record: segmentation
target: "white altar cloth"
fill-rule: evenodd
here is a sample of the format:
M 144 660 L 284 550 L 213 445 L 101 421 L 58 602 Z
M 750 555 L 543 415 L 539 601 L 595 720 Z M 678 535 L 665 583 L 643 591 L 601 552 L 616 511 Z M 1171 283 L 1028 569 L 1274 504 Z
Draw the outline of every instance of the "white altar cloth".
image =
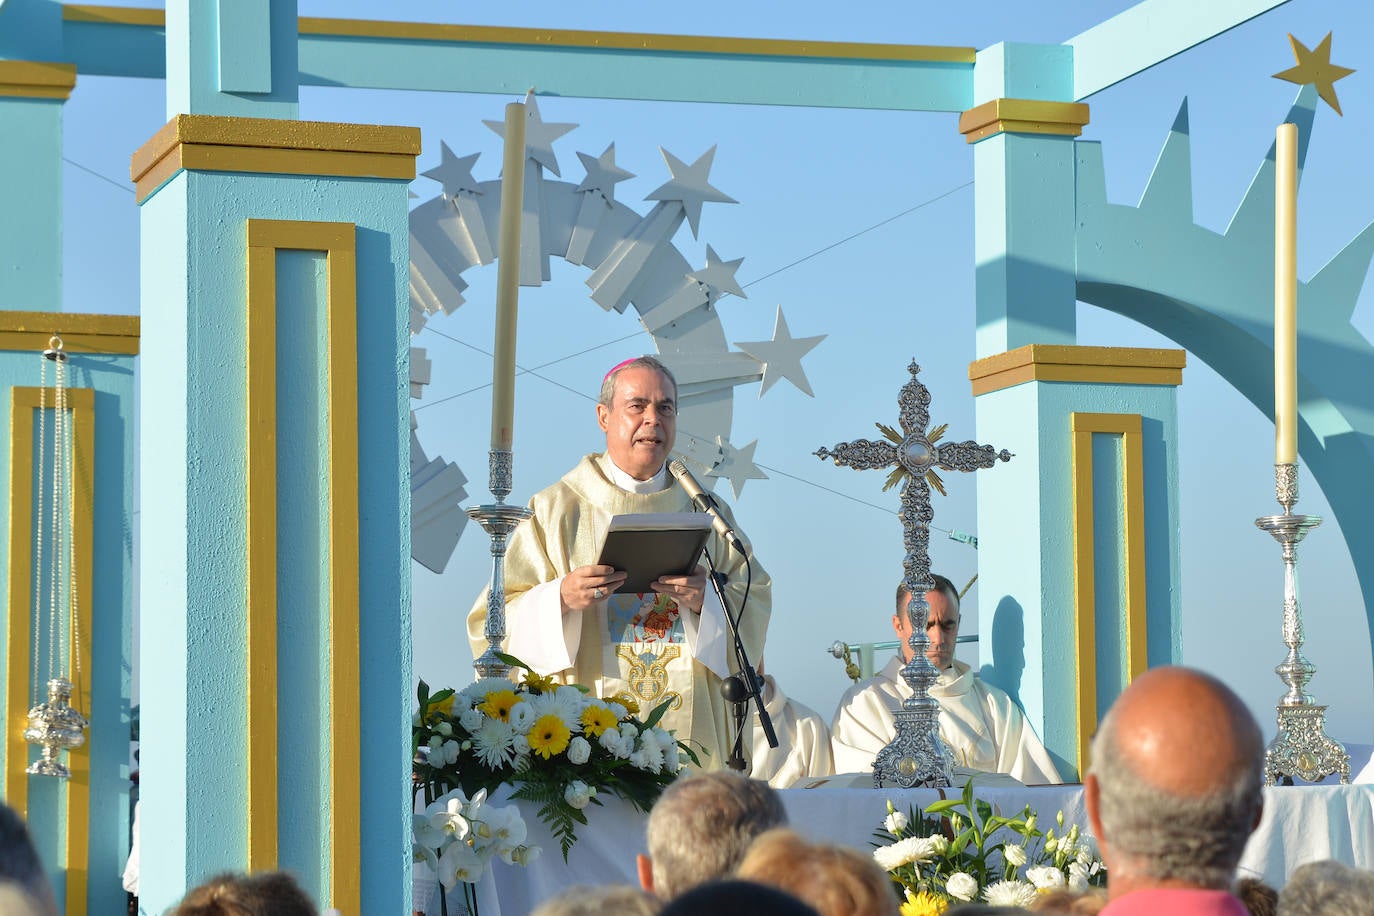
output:
M 1265 788 L 1263 821 L 1248 843 L 1239 874 L 1261 878 L 1274 887 L 1281 887 L 1295 868 L 1308 862 L 1330 858 L 1364 868 L 1374 868 L 1374 784 Z M 542 856 L 531 867 L 521 868 L 494 861 L 494 870 L 477 885 L 482 916 L 521 916 L 563 889 L 574 885 L 637 884 L 636 855 L 645 852 L 644 817 L 619 799 L 607 798 L 604 806 L 587 809 L 589 824 L 578 828 L 578 840 L 565 865 L 557 845 L 531 808 L 525 811 L 530 843 L 542 846 Z M 870 852 L 872 835 L 884 819 L 888 798 L 900 810 L 922 808 L 941 797 L 936 790 L 833 789 L 824 787 L 781 791 L 791 827 L 812 840 L 839 843 Z M 1038 813 L 1042 828 L 1051 825 L 1058 810 L 1063 810 L 1066 821 L 1087 827 L 1081 785 L 1026 788 L 983 788 L 977 794 L 1008 815 L 1028 804 Z M 462 911 L 452 905 L 462 892 L 450 896 L 450 913 Z M 951 798 L 958 789 L 946 789 Z

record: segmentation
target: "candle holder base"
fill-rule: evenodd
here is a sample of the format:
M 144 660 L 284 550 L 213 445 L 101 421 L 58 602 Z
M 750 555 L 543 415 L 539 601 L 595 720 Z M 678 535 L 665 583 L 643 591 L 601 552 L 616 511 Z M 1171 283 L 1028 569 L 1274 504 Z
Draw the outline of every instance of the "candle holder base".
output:
M 1265 752 L 1265 783 L 1272 786 L 1282 777 L 1297 778 L 1309 783 L 1318 782 L 1333 774 L 1339 773 L 1342 784 L 1350 784 L 1350 757 L 1343 745 L 1325 734 L 1325 716 L 1326 706 L 1315 703 L 1278 707 L 1278 733 Z

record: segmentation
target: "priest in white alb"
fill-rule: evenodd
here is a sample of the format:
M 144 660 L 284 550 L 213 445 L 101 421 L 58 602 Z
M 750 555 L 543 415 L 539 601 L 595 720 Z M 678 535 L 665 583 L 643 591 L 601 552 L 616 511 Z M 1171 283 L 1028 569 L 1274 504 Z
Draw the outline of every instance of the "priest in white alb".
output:
M 926 594 L 929 609 L 927 657 L 940 673 L 929 694 L 940 702 L 939 734 L 950 750 L 952 765 L 965 769 L 1007 774 L 1028 786 L 1062 782 L 1053 761 L 1020 709 L 1004 691 L 983 682 L 966 664 L 954 659 L 960 617 L 958 592 L 946 577 L 935 575 L 936 587 Z M 899 585 L 892 622 L 901 650 L 877 675 L 851 687 L 843 696 L 831 727 L 834 764 L 837 773 L 871 771 L 874 758 L 895 736 L 894 714 L 913 692 L 899 671 L 911 657 L 911 625 L 907 611 L 911 593 Z
M 507 605 L 505 650 L 543 675 L 589 687 L 600 697 L 638 706 L 643 716 L 665 702 L 669 705 L 660 725 L 693 744 L 705 769 L 721 768 L 728 753 L 732 718 L 718 688 L 736 668 L 721 603 L 709 588 L 701 565 L 690 575 L 663 575 L 643 594 L 616 594 L 627 573 L 597 562 L 610 519 L 617 514 L 692 512 L 691 499 L 665 467 L 675 441 L 678 389 L 670 371 L 653 357 L 641 357 L 618 364 L 605 376 L 596 410 L 597 423 L 606 436 L 606 452 L 585 457 L 559 481 L 530 500 L 533 516 L 514 531 L 506 556 L 505 577 Z M 770 609 L 770 578 L 755 560 L 749 582 L 742 556 L 713 531 L 707 545 L 720 571 L 727 576 L 726 594 L 751 660 L 761 657 Z M 486 593 L 478 598 L 468 618 L 468 635 L 475 657 L 485 651 Z
M 772 676 L 765 674 L 761 658 L 757 667 L 764 683 L 762 697 L 778 740 L 778 747 L 771 747 L 752 707 L 749 719 L 752 729 L 748 776 L 766 781 L 775 788 L 786 788 L 805 784 L 809 779 L 828 776 L 834 772 L 829 731 L 824 719 L 810 708 L 786 695 Z

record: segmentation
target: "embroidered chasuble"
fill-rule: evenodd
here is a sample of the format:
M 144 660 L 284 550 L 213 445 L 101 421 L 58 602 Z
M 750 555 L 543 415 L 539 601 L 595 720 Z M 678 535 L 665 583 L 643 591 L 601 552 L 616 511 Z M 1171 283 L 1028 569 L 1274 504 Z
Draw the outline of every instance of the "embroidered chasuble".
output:
M 978 679 L 968 665 L 956 659 L 928 691 L 940 703 L 939 728 L 941 737 L 950 748 L 952 765 L 1009 775 L 1028 785 L 1058 783 L 1062 781 L 1049 755 L 1020 710 L 1005 692 Z M 874 756 L 895 737 L 894 715 L 902 701 L 914 693 L 899 673 L 904 662 L 895 656 L 879 674 L 850 688 L 841 699 L 831 730 L 835 770 L 839 773 L 871 771 Z
M 674 600 L 654 593 L 612 595 L 585 610 L 562 615 L 558 590 L 563 576 L 575 568 L 595 564 L 612 515 L 693 511 L 689 497 L 676 482 L 655 493 L 630 493 L 612 483 L 605 455 L 589 455 L 554 485 L 533 496 L 529 504 L 535 515 L 516 529 L 507 551 L 505 573 L 507 602 L 505 650 L 545 675 L 554 675 L 560 682 L 584 684 L 604 699 L 633 698 L 644 716 L 664 701 L 672 703 L 659 724 L 691 744 L 706 769 L 720 769 L 729 750 L 731 712 L 719 692 L 722 677 L 736 671 L 734 654 L 720 605 L 708 583 L 702 614 L 680 612 Z M 753 576 L 748 603 L 741 614 L 740 631 L 751 660 L 761 658 L 770 610 L 770 579 L 756 558 L 752 558 Z M 720 571 L 728 575 L 727 600 L 738 613 L 746 585 L 743 558 L 712 531 L 707 546 Z M 475 657 L 485 650 L 486 590 L 468 615 L 468 635 Z

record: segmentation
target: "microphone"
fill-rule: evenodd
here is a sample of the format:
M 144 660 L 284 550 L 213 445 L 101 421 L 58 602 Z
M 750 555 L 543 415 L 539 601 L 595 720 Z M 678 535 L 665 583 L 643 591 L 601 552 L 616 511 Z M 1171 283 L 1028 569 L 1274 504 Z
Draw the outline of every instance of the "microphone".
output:
M 694 505 L 711 516 L 713 528 L 720 537 L 742 554 L 746 552 L 742 542 L 716 507 L 713 497 L 705 492 L 682 461 L 674 458 L 668 465 L 669 471 L 690 497 Z

